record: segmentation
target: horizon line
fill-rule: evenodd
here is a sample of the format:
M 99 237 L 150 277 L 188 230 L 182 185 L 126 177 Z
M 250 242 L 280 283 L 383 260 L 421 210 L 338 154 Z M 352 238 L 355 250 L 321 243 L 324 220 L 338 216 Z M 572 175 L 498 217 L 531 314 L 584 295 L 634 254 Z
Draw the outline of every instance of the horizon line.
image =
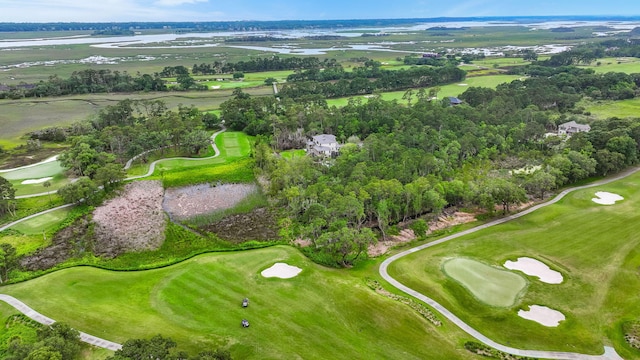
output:
M 123 20 L 103 21 L 51 21 L 29 22 L 20 22 L 0 21 L 0 24 L 94 24 L 117 23 L 136 23 L 159 24 L 198 23 L 228 23 L 259 22 L 270 23 L 291 21 L 306 22 L 358 21 L 374 21 L 378 20 L 413 21 L 453 20 L 458 21 L 470 21 L 482 19 L 563 19 L 567 20 L 580 19 L 622 20 L 623 19 L 640 21 L 640 14 L 632 15 L 606 15 L 598 14 L 596 15 L 506 15 L 482 16 L 466 16 L 462 17 L 458 16 L 423 17 L 373 18 L 311 19 L 289 19 L 267 20 L 250 19 L 234 20 L 196 20 L 172 21 Z

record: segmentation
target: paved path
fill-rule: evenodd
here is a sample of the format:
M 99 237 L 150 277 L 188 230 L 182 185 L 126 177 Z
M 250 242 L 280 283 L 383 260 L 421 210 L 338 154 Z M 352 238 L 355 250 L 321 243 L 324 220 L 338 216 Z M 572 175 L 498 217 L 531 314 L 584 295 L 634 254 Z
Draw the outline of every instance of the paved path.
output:
M 22 222 L 36 217 L 48 213 L 61 209 L 74 206 L 76 204 L 67 204 L 53 208 L 22 218 L 15 221 L 2 226 L 0 226 L 0 232 L 5 230 L 13 226 Z
M 163 161 L 175 160 L 198 161 L 211 159 L 219 156 L 220 152 L 215 143 L 215 139 L 217 135 L 227 130 L 224 126 L 222 129 L 211 136 L 212 147 L 214 151 L 214 155 L 204 158 L 195 158 L 179 157 L 160 159 L 155 161 L 151 163 L 148 171 L 146 174 L 127 178 L 126 177 L 125 181 L 138 179 L 146 177 L 151 176 L 155 170 L 156 164 Z
M 13 171 L 20 170 L 33 167 L 38 166 L 42 164 L 54 161 L 56 161 L 58 157 L 58 155 L 56 155 L 52 157 L 44 160 L 40 162 L 15 168 L 7 169 L 0 170 L 0 173 L 12 172 Z
M 551 359 L 583 359 L 616 360 L 622 359 L 612 347 L 605 347 L 603 355 L 590 355 L 575 353 L 547 351 L 524 350 L 506 346 L 495 342 L 467 324 L 450 311 L 434 300 L 404 285 L 389 275 L 388 268 L 391 263 L 405 256 L 484 229 L 524 216 L 544 207 L 554 204 L 571 192 L 578 190 L 599 186 L 624 178 L 640 170 L 639 166 L 613 177 L 587 185 L 567 189 L 561 192 L 554 198 L 548 202 L 536 205 L 519 213 L 495 220 L 485 224 L 478 226 L 402 252 L 388 258 L 380 265 L 379 272 L 382 277 L 392 285 L 398 289 L 426 303 L 477 340 L 491 347 L 506 353 L 527 357 Z
M 48 325 L 52 324 L 56 321 L 37 312 L 19 300 L 9 295 L 0 294 L 0 300 L 5 302 L 18 310 L 25 315 L 41 324 Z M 81 332 L 80 333 L 80 337 L 81 341 L 88 343 L 92 345 L 114 351 L 121 349 L 122 345 Z
M 188 158 L 180 157 L 160 159 L 155 161 L 150 164 L 150 167 L 147 173 L 143 175 L 135 176 L 124 179 L 124 181 L 133 180 L 151 176 L 155 170 L 156 164 L 163 161 L 173 160 L 177 159 L 191 161 L 198 161 L 211 159 L 219 156 L 220 152 L 215 143 L 215 139 L 217 135 L 227 130 L 223 127 L 222 129 L 211 136 L 212 146 L 214 151 L 214 155 L 204 158 Z M 25 217 L 0 227 L 0 231 L 5 230 L 19 223 L 56 210 L 72 206 L 75 204 L 67 204 L 55 208 L 49 209 L 45 211 Z M 28 195 L 16 196 L 16 199 L 36 197 L 57 193 L 57 190 L 48 192 Z M 137 156 L 143 155 L 141 154 Z

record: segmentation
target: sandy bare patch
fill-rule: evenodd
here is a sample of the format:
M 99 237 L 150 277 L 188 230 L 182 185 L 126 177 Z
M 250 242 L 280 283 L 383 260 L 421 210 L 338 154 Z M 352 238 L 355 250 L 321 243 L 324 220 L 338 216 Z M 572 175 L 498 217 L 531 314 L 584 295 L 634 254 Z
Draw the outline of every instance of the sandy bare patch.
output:
M 379 241 L 375 244 L 370 245 L 367 251 L 368 255 L 372 257 L 376 257 L 384 254 L 393 246 L 405 243 L 410 242 L 416 239 L 414 232 L 410 229 L 402 229 L 398 235 L 388 236 L 386 241 Z
M 173 219 L 182 220 L 198 215 L 202 215 L 225 209 L 232 208 L 249 195 L 257 192 L 257 186 L 253 184 L 226 184 L 215 186 L 208 184 L 201 184 L 182 188 L 166 189 L 162 206 Z
M 446 228 L 453 226 L 467 223 L 472 222 L 476 220 L 476 214 L 463 212 L 456 212 L 452 215 L 444 215 L 439 216 L 436 220 L 429 223 L 429 232 Z
M 620 195 L 607 192 L 596 192 L 595 194 L 596 198 L 592 198 L 592 201 L 598 204 L 605 205 L 612 205 L 616 203 L 617 201 L 621 201 L 625 199 Z
M 461 83 L 456 85 L 460 86 L 468 86 L 468 84 L 464 83 Z
M 284 279 L 292 278 L 298 275 L 302 271 L 299 267 L 289 265 L 285 263 L 276 263 L 269 268 L 262 271 L 261 274 L 262 276 L 267 278 L 276 277 Z
M 122 194 L 94 210 L 93 220 L 96 224 L 95 229 L 96 242 L 94 251 L 98 254 L 117 254 L 128 251 L 156 249 L 161 246 L 165 238 L 165 216 L 162 209 L 163 189 L 160 181 L 138 181 L 126 185 Z
M 375 257 L 385 254 L 388 250 L 394 246 L 412 241 L 416 239 L 416 237 L 412 230 L 408 229 L 401 230 L 399 235 L 389 236 L 383 241 L 379 241 L 375 244 L 370 245 L 367 250 L 368 256 Z M 456 212 L 451 215 L 443 214 L 428 224 L 429 228 L 428 234 L 434 231 L 457 225 L 475 221 L 476 219 L 474 214 L 462 212 Z
M 561 321 L 565 320 L 565 316 L 560 312 L 544 306 L 534 305 L 529 306 L 529 311 L 521 310 L 518 311 L 518 315 L 523 318 L 537 322 L 542 325 L 549 327 L 557 327 Z
M 211 86 L 211 89 L 219 89 L 222 87 L 219 85 L 214 85 L 216 86 Z
M 538 277 L 540 281 L 551 284 L 560 284 L 563 280 L 562 274 L 556 271 L 551 269 L 545 264 L 535 259 L 524 257 L 520 257 L 514 262 L 509 260 L 504 263 L 504 267 L 511 270 L 518 270 L 528 275 Z
M 31 179 L 25 180 L 20 183 L 23 185 L 36 184 L 43 183 L 49 180 L 53 179 L 53 177 L 44 177 L 46 178 L 35 179 Z

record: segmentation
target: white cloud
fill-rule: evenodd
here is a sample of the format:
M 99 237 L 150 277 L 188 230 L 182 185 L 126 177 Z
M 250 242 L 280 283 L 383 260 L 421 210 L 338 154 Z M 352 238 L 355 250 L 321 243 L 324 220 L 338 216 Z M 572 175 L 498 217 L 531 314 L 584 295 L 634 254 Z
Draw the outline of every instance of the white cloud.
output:
M 180 6 L 186 4 L 194 4 L 199 3 L 208 2 L 208 0 L 159 0 L 155 2 L 156 5 L 163 6 Z

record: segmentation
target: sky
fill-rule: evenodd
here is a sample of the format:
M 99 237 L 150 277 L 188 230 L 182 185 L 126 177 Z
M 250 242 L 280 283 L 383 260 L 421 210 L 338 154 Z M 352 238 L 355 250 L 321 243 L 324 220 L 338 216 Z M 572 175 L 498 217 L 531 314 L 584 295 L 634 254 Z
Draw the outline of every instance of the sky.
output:
M 403 18 L 498 16 L 589 15 L 640 15 L 640 1 L 634 0 L 457 0 L 450 1 L 435 0 L 0 0 L 0 22 L 95 22 L 128 21 L 218 21 L 247 20 L 314 20 L 337 19 Z

